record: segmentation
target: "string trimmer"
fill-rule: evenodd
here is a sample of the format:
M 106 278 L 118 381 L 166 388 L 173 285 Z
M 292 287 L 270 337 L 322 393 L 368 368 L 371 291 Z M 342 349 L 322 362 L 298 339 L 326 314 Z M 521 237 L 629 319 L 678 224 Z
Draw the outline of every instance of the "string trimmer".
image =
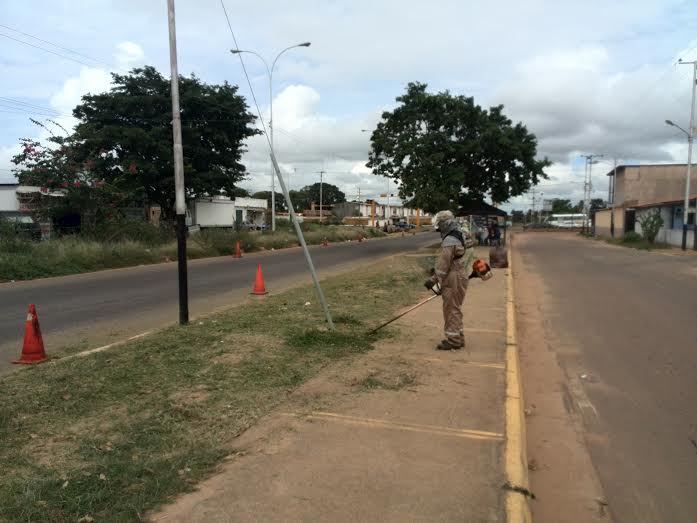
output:
M 441 292 L 440 286 L 437 282 L 436 285 L 431 289 L 434 295 L 423 301 L 415 305 L 384 323 L 369 332 L 368 334 L 373 334 L 379 330 L 390 324 L 400 318 L 412 311 L 422 306 L 436 298 L 440 296 Z

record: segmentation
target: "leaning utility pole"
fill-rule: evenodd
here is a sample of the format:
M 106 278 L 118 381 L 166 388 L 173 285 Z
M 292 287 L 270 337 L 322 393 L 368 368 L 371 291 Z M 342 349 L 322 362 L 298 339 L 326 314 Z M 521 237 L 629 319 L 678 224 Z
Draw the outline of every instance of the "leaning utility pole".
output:
M 186 242 L 186 223 L 185 216 L 186 212 L 181 124 L 179 97 L 176 39 L 175 13 L 174 0 L 168 0 L 168 15 L 169 37 L 171 80 L 172 120 L 173 136 L 173 152 L 175 183 L 175 203 L 177 234 L 179 304 L 179 323 L 184 326 L 189 320 Z

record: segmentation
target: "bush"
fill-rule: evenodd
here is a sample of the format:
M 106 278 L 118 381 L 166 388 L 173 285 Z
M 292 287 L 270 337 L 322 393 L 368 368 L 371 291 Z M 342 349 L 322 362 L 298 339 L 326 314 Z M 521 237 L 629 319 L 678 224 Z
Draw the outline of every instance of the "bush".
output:
M 80 235 L 84 238 L 96 241 L 111 243 L 112 242 L 131 241 L 144 243 L 149 246 L 160 246 L 175 240 L 176 236 L 174 227 L 164 224 L 158 227 L 154 226 L 147 222 L 139 220 L 125 220 L 114 221 L 97 226 L 93 231 Z
M 657 235 L 664 223 L 664 221 L 660 214 L 660 211 L 656 210 L 654 211 L 645 213 L 639 217 L 639 221 L 642 228 L 643 235 L 650 244 L 654 244 Z
M 631 231 L 631 232 L 624 233 L 626 234 L 622 237 L 622 242 L 625 243 L 634 243 L 641 242 L 642 240 L 642 236 L 638 233 Z

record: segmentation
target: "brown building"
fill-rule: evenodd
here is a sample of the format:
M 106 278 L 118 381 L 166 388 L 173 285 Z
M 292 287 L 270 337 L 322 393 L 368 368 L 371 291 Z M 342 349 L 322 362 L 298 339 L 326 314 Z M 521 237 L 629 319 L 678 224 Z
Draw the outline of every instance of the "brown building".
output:
M 687 164 L 649 164 L 647 165 L 620 165 L 606 174 L 610 179 L 610 189 L 609 208 L 595 213 L 595 231 L 597 235 L 619 237 L 630 231 L 641 233 L 641 228 L 637 218 L 646 212 L 660 212 L 664 221 L 664 226 L 656 240 L 680 246 L 683 223 L 683 208 Z M 688 244 L 692 246 L 695 220 L 695 194 L 697 194 L 697 165 L 693 164 L 691 176 L 691 203 L 688 216 Z

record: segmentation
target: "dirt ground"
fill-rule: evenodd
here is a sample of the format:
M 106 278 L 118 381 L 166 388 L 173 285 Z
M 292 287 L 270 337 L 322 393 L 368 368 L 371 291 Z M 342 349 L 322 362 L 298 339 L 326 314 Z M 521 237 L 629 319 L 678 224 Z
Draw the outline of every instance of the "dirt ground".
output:
M 447 352 L 433 350 L 442 335 L 441 301 L 436 300 L 395 323 L 391 338 L 379 344 L 374 351 L 330 367 L 298 390 L 281 408 L 241 436 L 236 443 L 237 450 L 218 474 L 201 484 L 196 492 L 181 497 L 150 520 L 171 522 L 262 521 L 449 521 L 492 522 L 503 521 L 504 482 L 503 455 L 505 372 L 505 279 L 503 270 L 492 281 L 472 283 L 465 305 L 467 350 Z M 486 311 L 479 317 L 474 310 Z
M 575 388 L 559 364 L 554 347 L 554 337 L 550 330 L 553 313 L 544 309 L 545 288 L 539 273 L 527 264 L 514 247 L 513 252 L 518 336 L 525 401 L 528 458 L 531 489 L 538 497 L 531 505 L 535 523 L 586 523 L 611 521 L 599 481 L 584 441 L 582 422 L 584 403 L 575 399 L 580 391 L 570 389 Z M 527 241 L 526 235 L 517 235 L 515 246 Z

